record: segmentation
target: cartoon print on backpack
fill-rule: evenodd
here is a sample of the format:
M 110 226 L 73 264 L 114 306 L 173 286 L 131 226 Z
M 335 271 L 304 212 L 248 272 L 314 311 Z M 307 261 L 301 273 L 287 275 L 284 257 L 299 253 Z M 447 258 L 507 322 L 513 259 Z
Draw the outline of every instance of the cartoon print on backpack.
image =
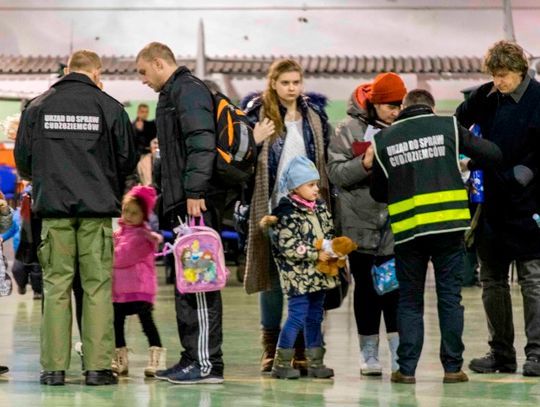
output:
M 178 291 L 183 294 L 188 293 L 207 292 L 220 290 L 225 286 L 229 272 L 226 267 L 222 241 L 218 233 L 212 228 L 205 226 L 203 218 L 198 218 L 200 224 L 196 224 L 195 218 L 190 218 L 188 223 L 182 223 L 175 230 L 177 237 L 174 245 L 166 244 L 174 254 L 176 269 L 176 283 Z
M 201 249 L 199 240 L 194 240 L 191 246 L 185 247 L 182 252 L 182 263 L 184 267 L 184 277 L 186 281 L 191 284 L 198 283 L 208 283 L 212 284 L 216 283 L 217 277 L 216 263 L 213 258 L 211 250 L 206 250 L 202 251 Z

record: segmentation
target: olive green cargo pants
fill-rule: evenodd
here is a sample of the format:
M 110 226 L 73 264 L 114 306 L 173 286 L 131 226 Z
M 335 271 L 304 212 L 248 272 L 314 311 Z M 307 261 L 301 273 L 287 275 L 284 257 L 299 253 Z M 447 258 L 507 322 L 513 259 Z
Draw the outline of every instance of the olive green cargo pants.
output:
M 39 257 L 43 272 L 44 301 L 41 328 L 41 364 L 44 371 L 68 370 L 70 364 L 72 319 L 71 295 L 75 266 L 78 261 L 83 292 L 82 337 L 85 369 L 90 370 L 110 369 L 114 350 L 113 310 L 112 301 L 112 223 L 110 218 L 48 218 L 43 220 Z

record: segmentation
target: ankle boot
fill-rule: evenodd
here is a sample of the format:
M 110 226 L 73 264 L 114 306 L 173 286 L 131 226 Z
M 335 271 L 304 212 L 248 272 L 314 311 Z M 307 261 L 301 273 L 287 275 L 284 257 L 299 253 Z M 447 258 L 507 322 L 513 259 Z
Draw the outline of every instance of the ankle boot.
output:
M 115 348 L 115 356 L 112 362 L 112 366 L 111 367 L 113 372 L 120 376 L 120 375 L 127 376 L 128 374 L 128 347 Z
M 144 371 L 145 377 L 155 377 L 156 371 L 158 370 L 162 370 L 166 368 L 165 364 L 166 358 L 166 348 L 154 346 L 149 348 L 148 364 Z
M 300 377 L 300 372 L 296 369 L 291 366 L 291 361 L 293 357 L 294 352 L 294 348 L 288 349 L 277 348 L 276 351 L 272 369 L 271 370 L 272 377 L 283 379 L 296 379 Z
M 261 372 L 271 372 L 274 361 L 274 357 L 280 332 L 280 329 L 265 329 L 263 328 L 261 332 L 262 334 L 261 338 L 263 347 L 263 353 L 261 359 Z
M 291 364 L 292 367 L 300 371 L 301 376 L 307 376 L 308 372 L 308 363 L 305 351 L 306 351 L 305 342 L 304 338 L 303 331 L 300 331 L 295 341 L 294 348 L 295 350 Z
M 397 351 L 399 344 L 399 336 L 397 332 L 393 332 L 391 333 L 387 333 L 387 338 L 389 346 L 390 353 L 391 359 L 391 372 L 395 372 L 399 370 Z
M 318 378 L 330 378 L 334 376 L 334 372 L 333 369 L 326 367 L 323 362 L 325 351 L 324 347 L 317 347 L 315 348 L 310 348 L 306 349 L 307 360 L 308 366 L 308 376 Z
M 360 371 L 361 375 L 368 376 L 378 376 L 382 375 L 382 368 L 380 364 L 378 356 L 379 346 L 379 335 L 359 335 L 360 347 L 361 352 L 363 360 Z

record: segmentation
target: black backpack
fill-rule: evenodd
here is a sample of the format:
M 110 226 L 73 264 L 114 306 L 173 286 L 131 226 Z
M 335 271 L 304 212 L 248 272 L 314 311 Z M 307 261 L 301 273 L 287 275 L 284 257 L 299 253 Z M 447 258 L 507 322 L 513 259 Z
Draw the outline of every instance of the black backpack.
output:
M 229 98 L 218 92 L 212 93 L 214 101 L 216 130 L 216 141 L 217 155 L 215 167 L 215 172 L 216 180 L 222 185 L 229 187 L 233 187 L 248 182 L 254 173 L 257 159 L 257 148 L 253 134 L 253 129 L 247 117 L 243 111 L 232 103 Z

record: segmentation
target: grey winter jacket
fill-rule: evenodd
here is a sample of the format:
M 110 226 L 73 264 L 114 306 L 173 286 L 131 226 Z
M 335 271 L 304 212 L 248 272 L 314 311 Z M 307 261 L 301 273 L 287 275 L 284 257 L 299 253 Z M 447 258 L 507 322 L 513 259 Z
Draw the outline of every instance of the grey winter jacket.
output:
M 370 174 L 362 164 L 363 155 L 354 157 L 352 147 L 353 141 L 364 141 L 364 136 L 368 126 L 366 110 L 359 104 L 354 93 L 350 98 L 347 112 L 348 117 L 339 124 L 329 142 L 327 168 L 329 179 L 338 189 L 335 214 L 341 229 L 340 233 L 353 239 L 359 246 L 359 252 L 381 256 L 392 255 L 394 243 L 388 219 L 387 205 L 373 201 L 370 195 Z

